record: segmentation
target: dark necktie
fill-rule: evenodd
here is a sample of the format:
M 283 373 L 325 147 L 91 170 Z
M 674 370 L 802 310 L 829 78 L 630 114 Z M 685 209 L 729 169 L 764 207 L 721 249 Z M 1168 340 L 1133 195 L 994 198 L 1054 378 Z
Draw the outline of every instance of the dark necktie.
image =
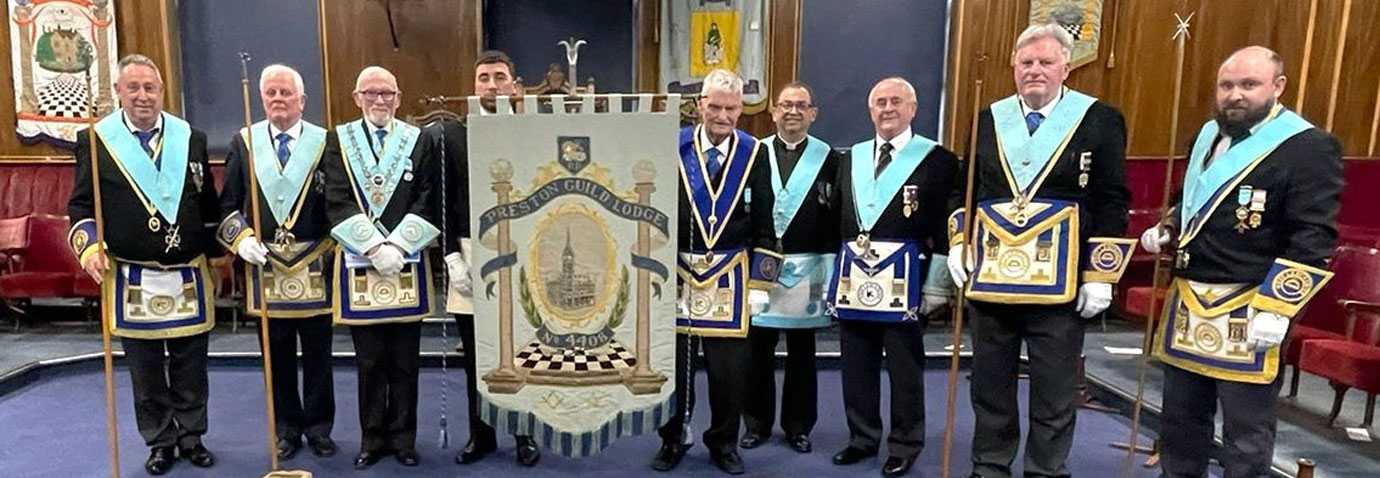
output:
M 384 145 L 385 139 L 388 134 L 387 130 L 377 129 L 374 133 L 377 138 L 377 140 L 374 145 L 374 151 L 376 155 L 381 157 L 383 152 Z
M 721 152 L 716 148 L 710 148 L 706 153 L 706 170 L 711 180 L 717 177 L 722 167 L 720 160 Z
M 892 161 L 892 155 L 891 153 L 895 146 L 888 142 L 882 144 L 880 147 L 880 153 L 874 173 L 874 177 L 879 176 L 887 165 Z
M 154 152 L 151 142 L 152 138 L 158 133 L 158 129 L 155 129 L 147 131 L 134 131 L 134 133 L 139 140 L 141 146 L 146 153 L 151 157 L 153 156 Z
M 289 142 L 291 140 L 291 136 L 286 133 L 281 133 L 276 136 L 277 143 L 276 154 L 281 167 L 285 167 L 290 157 Z
M 1025 120 L 1028 128 L 1028 133 L 1033 134 L 1038 128 L 1045 118 L 1044 115 L 1036 111 L 1032 111 L 1025 116 Z

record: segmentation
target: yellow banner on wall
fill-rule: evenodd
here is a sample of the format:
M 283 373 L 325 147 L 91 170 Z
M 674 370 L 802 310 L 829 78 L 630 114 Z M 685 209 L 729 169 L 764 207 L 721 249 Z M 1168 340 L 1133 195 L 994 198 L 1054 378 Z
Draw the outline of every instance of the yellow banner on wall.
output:
M 693 76 L 702 77 L 714 69 L 719 68 L 737 72 L 739 54 L 742 40 L 738 30 L 740 22 L 740 13 L 734 9 L 726 11 L 694 11 L 691 15 L 691 39 L 689 46 L 690 69 Z

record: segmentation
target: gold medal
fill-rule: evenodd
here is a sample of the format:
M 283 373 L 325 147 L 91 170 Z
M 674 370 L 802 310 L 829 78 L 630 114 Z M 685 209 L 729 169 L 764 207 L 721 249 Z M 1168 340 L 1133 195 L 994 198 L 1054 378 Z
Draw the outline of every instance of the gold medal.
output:
M 907 218 L 908 218 L 912 215 L 913 209 L 911 204 L 905 204 L 903 208 L 903 215 Z
M 380 192 L 374 192 L 370 200 L 375 204 L 382 204 L 384 201 L 384 195 Z
M 158 232 L 161 228 L 161 221 L 155 216 L 148 218 L 147 226 L 151 232 Z
M 1251 212 L 1249 218 L 1249 226 L 1254 229 L 1260 227 L 1262 220 L 1262 215 L 1258 212 Z
M 1078 183 L 1081 188 L 1086 188 L 1089 182 L 1089 175 L 1086 173 L 1081 173 L 1078 178 Z

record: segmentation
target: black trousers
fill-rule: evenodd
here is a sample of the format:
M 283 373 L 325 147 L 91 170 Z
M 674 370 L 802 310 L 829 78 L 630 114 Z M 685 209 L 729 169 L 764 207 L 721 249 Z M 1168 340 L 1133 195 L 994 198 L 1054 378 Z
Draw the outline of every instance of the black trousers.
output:
M 496 446 L 496 430 L 480 418 L 480 400 L 477 384 L 478 379 L 474 354 L 476 349 L 474 319 L 472 315 L 466 315 L 454 314 L 456 321 L 464 354 L 461 358 L 461 365 L 465 374 L 469 439 L 482 446 Z
M 749 330 L 749 340 L 753 349 L 744 419 L 746 430 L 765 437 L 770 435 L 773 427 L 776 404 L 775 352 L 780 336 L 785 333 L 787 345 L 787 356 L 784 369 L 784 381 L 782 389 L 780 420 L 782 429 L 788 436 L 809 434 L 817 420 L 817 387 L 815 354 L 816 350 L 815 329 L 781 329 L 753 326 Z
M 1171 366 L 1165 366 L 1162 420 L 1160 439 L 1162 450 L 1161 467 L 1165 478 L 1200 478 L 1206 476 L 1209 455 L 1213 454 L 1214 418 L 1220 401 L 1223 414 L 1223 447 L 1216 455 L 1225 470 L 1224 478 L 1257 478 L 1270 476 L 1276 429 L 1276 397 L 1281 387 L 1283 374 L 1279 374 L 1274 382 L 1267 384 L 1254 384 L 1219 380 Z
M 208 392 L 207 357 L 209 332 L 185 337 L 169 339 L 144 339 L 122 338 L 122 344 L 131 377 L 137 426 L 148 447 L 171 447 L 190 448 L 201 443 L 201 436 L 207 432 L 207 406 Z
M 684 334 L 676 334 L 676 371 L 673 409 L 669 420 L 658 431 L 665 443 L 684 443 L 684 427 L 694 410 L 694 381 L 693 358 L 699 348 L 703 346 L 708 378 L 711 419 L 710 426 L 703 434 L 703 442 L 713 454 L 722 454 L 736 451 L 740 424 L 743 418 L 744 404 L 748 376 L 747 367 L 751 359 L 751 347 L 748 339 L 692 336 Z
M 1014 305 L 971 301 L 969 309 L 973 326 L 973 354 L 971 372 L 971 397 L 976 420 L 972 450 L 973 472 L 989 478 L 1011 477 L 1011 467 L 1020 443 L 1020 411 L 1017 396 L 1021 346 L 1023 341 L 1028 351 L 1030 382 L 1029 413 L 1024 465 L 1026 477 L 1069 477 L 1070 472 L 1066 464 L 1073 441 L 1077 408 L 1078 360 L 1083 348 L 1084 322 L 1077 314 L 1073 304 L 1045 305 Z
M 308 318 L 270 319 L 269 338 L 272 356 L 274 399 L 277 432 L 280 439 L 298 440 L 303 434 L 310 438 L 330 437 L 333 427 L 335 408 L 332 357 L 332 316 L 328 314 Z M 299 360 L 301 365 L 301 392 L 298 386 L 298 368 Z M 300 361 L 297 353 L 299 340 L 302 347 Z
M 378 453 L 415 449 L 417 416 L 420 322 L 390 323 L 350 327 L 355 349 L 359 383 L 358 390 L 359 412 L 362 433 L 361 450 Z
M 840 321 L 840 334 L 843 395 L 846 419 L 850 434 L 849 446 L 865 450 L 878 450 L 883 427 L 880 409 L 880 374 L 884 350 L 890 385 L 890 430 L 887 441 L 890 456 L 906 458 L 916 456 L 923 450 L 925 436 L 924 349 L 923 339 L 925 322 L 889 323 L 857 321 Z

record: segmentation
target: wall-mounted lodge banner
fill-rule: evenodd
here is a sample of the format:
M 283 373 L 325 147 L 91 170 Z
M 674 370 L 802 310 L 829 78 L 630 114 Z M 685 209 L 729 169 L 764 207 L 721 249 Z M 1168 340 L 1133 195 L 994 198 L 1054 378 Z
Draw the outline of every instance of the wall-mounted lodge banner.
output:
M 1074 41 L 1070 68 L 1076 68 L 1092 62 L 1097 58 L 1102 30 L 1103 0 L 1031 0 L 1029 24 L 1057 23 L 1070 33 Z
M 569 106 L 581 112 L 513 113 L 506 98 L 497 103 L 499 114 L 468 117 L 471 212 L 475 277 L 476 364 L 483 419 L 501 431 L 530 433 L 544 447 L 566 456 L 595 455 L 618 437 L 652 432 L 667 420 L 674 377 L 675 252 L 677 192 L 676 173 L 678 112 L 652 112 L 653 95 L 584 97 Z M 521 112 L 550 110 L 531 96 L 522 98 Z M 477 98 L 471 97 L 469 111 L 481 111 Z M 679 105 L 679 97 L 671 95 L 667 104 Z
M 8 0 L 10 41 L 17 116 L 16 132 L 24 142 L 48 141 L 67 146 L 75 142 L 78 131 L 88 126 L 92 117 L 89 103 L 95 102 L 97 112 L 109 112 L 113 105 L 113 76 L 118 60 L 116 53 L 115 7 L 113 0 Z

